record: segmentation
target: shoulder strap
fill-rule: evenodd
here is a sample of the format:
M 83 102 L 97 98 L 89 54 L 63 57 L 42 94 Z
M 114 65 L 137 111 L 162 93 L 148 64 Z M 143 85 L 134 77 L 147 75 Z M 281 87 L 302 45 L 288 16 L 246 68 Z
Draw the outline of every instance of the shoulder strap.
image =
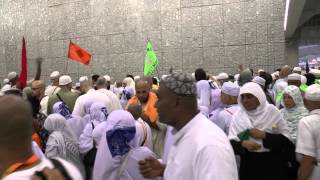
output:
M 55 168 L 59 170 L 63 176 L 64 176 L 65 180 L 72 180 L 72 179 L 67 171 L 60 161 L 56 159 L 49 159 L 53 164 Z
M 64 103 L 65 103 L 59 94 L 60 93 L 55 94 L 57 95 L 58 99 Z

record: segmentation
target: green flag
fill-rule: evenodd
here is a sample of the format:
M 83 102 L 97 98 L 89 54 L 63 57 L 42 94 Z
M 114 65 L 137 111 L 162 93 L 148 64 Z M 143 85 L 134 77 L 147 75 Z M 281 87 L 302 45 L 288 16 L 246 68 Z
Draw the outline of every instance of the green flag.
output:
M 146 47 L 147 50 L 144 63 L 144 76 L 148 76 L 152 75 L 155 71 L 157 67 L 159 62 L 158 61 L 156 54 L 153 49 L 152 45 L 150 41 L 148 41 Z

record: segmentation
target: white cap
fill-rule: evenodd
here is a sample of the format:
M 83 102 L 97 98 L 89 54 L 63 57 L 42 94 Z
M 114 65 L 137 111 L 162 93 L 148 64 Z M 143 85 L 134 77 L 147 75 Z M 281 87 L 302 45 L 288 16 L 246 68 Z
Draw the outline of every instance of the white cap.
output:
M 7 78 L 3 80 L 3 84 L 8 84 L 9 82 L 9 78 L 8 80 Z
M 320 101 L 320 85 L 318 84 L 312 84 L 314 85 L 310 85 L 307 89 L 305 95 L 305 99 L 312 101 Z
M 166 78 L 168 75 L 162 75 L 161 78 L 162 79 Z
M 288 80 L 296 80 L 301 81 L 301 75 L 296 73 L 293 73 L 288 75 Z
M 222 80 L 230 78 L 229 77 L 227 73 L 221 73 L 217 76 L 217 80 Z
M 271 75 L 273 80 L 277 79 L 276 78 L 276 76 L 273 72 Z
M 238 96 L 240 92 L 240 87 L 237 85 L 231 82 L 225 82 L 222 86 L 221 91 L 226 94 L 232 96 Z
M 259 76 L 255 76 L 252 81 L 253 82 L 254 82 L 262 86 L 265 86 L 265 81 L 266 83 L 265 79 Z
M 140 76 L 136 75 L 138 76 L 134 76 L 134 80 L 136 80 L 140 79 Z
M 240 76 L 240 74 L 235 74 L 234 77 L 235 80 L 238 81 Z
M 262 72 L 266 72 L 262 69 L 260 69 L 259 68 L 258 73 Z
M 320 75 L 320 70 L 316 69 L 312 69 L 308 72 L 310 73 L 317 77 L 319 77 Z
M 294 67 L 293 70 L 293 72 L 301 72 L 302 71 L 301 67 Z
M 307 78 L 303 75 L 301 75 L 301 84 L 306 84 L 307 82 Z
M 61 86 L 66 85 L 72 83 L 72 81 L 71 77 L 67 75 L 64 75 L 60 77 L 59 80 L 59 85 L 63 85 Z
M 106 76 L 102 76 L 104 77 L 106 81 L 111 81 L 111 79 L 109 75 L 104 75 Z
M 60 75 L 61 74 L 57 71 L 55 71 L 50 74 L 50 79 L 55 79 L 59 77 Z
M 79 78 L 79 82 L 82 83 L 89 80 L 87 76 L 83 76 Z
M 14 79 L 17 75 L 17 73 L 15 72 L 10 72 L 8 75 L 8 79 L 10 80 Z
M 279 76 L 279 71 L 277 71 L 273 73 L 275 76 Z

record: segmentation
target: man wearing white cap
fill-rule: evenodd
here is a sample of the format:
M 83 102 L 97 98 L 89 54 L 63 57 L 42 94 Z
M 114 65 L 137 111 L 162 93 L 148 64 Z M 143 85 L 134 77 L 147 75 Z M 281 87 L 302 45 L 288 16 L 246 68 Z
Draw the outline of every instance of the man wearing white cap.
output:
M 293 73 L 289 75 L 288 76 L 288 85 L 293 85 L 299 87 L 300 87 L 301 83 L 301 75 L 297 73 Z
M 8 75 L 8 77 L 11 87 L 15 87 L 16 86 L 16 82 L 19 78 L 18 74 L 15 72 L 10 72 Z
M 302 71 L 301 67 L 294 67 L 293 72 L 294 73 L 300 74 L 300 76 Z
M 224 82 L 227 82 L 229 78 L 229 75 L 226 73 L 223 72 L 221 73 L 216 77 L 222 87 L 223 83 L 224 85 Z
M 50 76 L 51 85 L 47 86 L 45 93 L 46 96 L 50 96 L 57 93 L 57 91 L 58 93 L 60 89 L 59 85 L 59 81 L 60 73 L 57 71 L 55 71 L 51 73 Z
M 259 76 L 255 76 L 252 81 L 252 82 L 256 83 L 262 87 L 263 89 L 265 86 L 265 82 L 267 81 L 263 78 Z
M 320 146 L 320 85 L 315 84 L 308 87 L 304 98 L 304 103 L 306 108 L 310 111 L 310 115 L 301 119 L 299 122 L 298 131 L 296 152 L 303 155 L 302 159 L 300 162 L 300 167 L 298 177 L 299 180 L 320 180 L 320 150 L 319 152 Z
M 225 109 L 220 112 L 217 118 L 216 117 L 214 122 L 217 126 L 219 126 L 228 136 L 229 128 L 233 115 L 240 109 L 240 105 L 239 107 L 237 100 L 240 90 L 240 87 L 237 85 L 231 82 L 225 82 L 222 87 L 221 92 L 221 99 L 222 103 L 227 107 Z
M 47 112 L 48 115 L 52 113 L 53 111 L 53 106 L 56 102 L 61 101 L 63 101 L 68 107 L 71 112 L 73 111 L 74 105 L 79 95 L 78 94 L 71 91 L 72 87 L 72 80 L 70 76 L 64 75 L 59 78 L 59 85 L 61 89 L 59 92 L 50 96 L 48 101 Z

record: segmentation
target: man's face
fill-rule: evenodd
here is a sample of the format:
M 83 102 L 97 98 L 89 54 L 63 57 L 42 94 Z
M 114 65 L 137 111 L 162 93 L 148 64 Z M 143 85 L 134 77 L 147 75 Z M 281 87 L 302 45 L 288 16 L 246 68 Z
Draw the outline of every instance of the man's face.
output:
M 34 97 L 38 97 L 38 98 L 42 96 L 44 92 L 44 89 L 42 85 L 38 83 L 32 83 L 31 88 L 31 95 Z
M 157 90 L 157 95 L 158 99 L 155 105 L 156 108 L 160 118 L 159 117 L 160 122 L 170 125 L 173 125 L 174 123 L 174 119 L 176 118 L 172 118 L 174 114 L 174 110 L 176 106 L 175 107 L 175 102 L 174 98 L 172 94 L 164 85 L 160 83 L 160 87 L 158 91 Z
M 221 93 L 221 97 L 220 95 L 221 101 L 222 103 L 226 105 L 228 105 L 229 101 L 229 99 L 230 99 L 228 95 L 222 92 Z
M 301 81 L 297 80 L 288 80 L 288 85 L 293 85 L 297 87 L 300 87 L 301 83 Z
M 248 93 L 244 93 L 246 94 L 242 94 L 241 97 L 241 102 L 244 107 L 247 111 L 251 111 L 256 109 L 260 104 L 259 100 L 253 95 Z
M 136 95 L 138 98 L 140 102 L 146 103 L 148 101 L 149 91 L 150 93 L 150 88 L 148 84 L 148 83 L 140 81 L 136 84 Z

